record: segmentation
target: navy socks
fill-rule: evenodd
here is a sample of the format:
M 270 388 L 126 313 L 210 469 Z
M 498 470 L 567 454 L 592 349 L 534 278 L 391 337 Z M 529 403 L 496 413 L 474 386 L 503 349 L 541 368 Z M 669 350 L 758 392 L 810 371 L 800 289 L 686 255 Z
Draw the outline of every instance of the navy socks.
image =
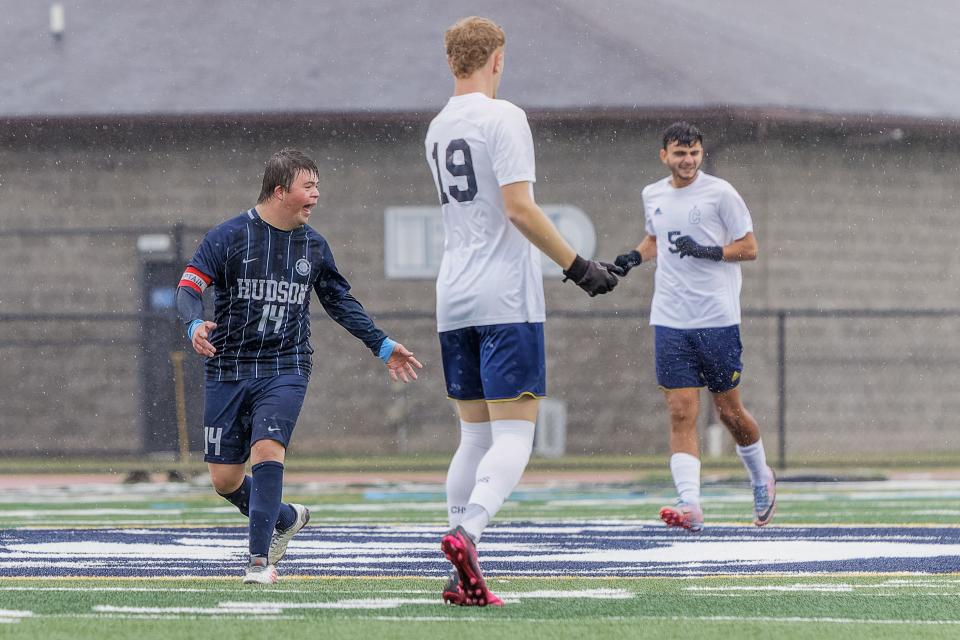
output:
M 250 476 L 245 476 L 243 482 L 239 488 L 230 494 L 218 494 L 236 506 L 241 513 L 245 516 L 249 516 L 249 503 L 252 484 L 252 480 Z M 283 531 L 293 525 L 296 519 L 296 512 L 290 504 L 285 503 L 281 503 L 278 517 L 275 529 Z
M 249 517 L 250 513 L 251 492 L 255 481 L 249 476 L 245 476 L 241 486 L 230 494 L 219 494 L 225 499 L 237 507 L 242 514 Z M 280 503 L 275 525 L 276 530 L 284 530 L 293 525 L 296 519 L 296 513 L 290 504 Z M 276 462 L 257 464 L 258 471 L 264 464 L 276 465 L 279 478 L 278 483 L 281 489 L 281 493 L 277 493 L 277 501 L 282 493 L 282 486 L 283 464 Z M 259 476 L 255 470 L 255 477 Z M 271 476 L 270 471 L 266 475 Z M 268 480 L 268 486 L 272 481 Z M 269 536 L 267 544 L 269 545 Z
M 249 476 L 245 476 L 243 481 L 239 488 L 229 494 L 218 494 L 237 507 L 244 516 L 249 516 L 249 505 L 252 480 Z
M 253 479 L 249 507 L 249 549 L 251 555 L 267 556 L 271 538 L 277 522 L 281 502 L 284 465 L 275 461 L 266 461 L 252 466 Z

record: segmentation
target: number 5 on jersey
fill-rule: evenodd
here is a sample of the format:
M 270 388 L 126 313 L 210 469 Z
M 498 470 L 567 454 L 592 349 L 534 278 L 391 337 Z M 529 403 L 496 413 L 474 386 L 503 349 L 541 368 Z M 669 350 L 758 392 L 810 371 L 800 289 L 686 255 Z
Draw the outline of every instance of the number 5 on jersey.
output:
M 285 308 L 278 304 L 264 304 L 262 314 L 258 327 L 258 332 L 264 333 L 267 327 L 268 320 L 274 322 L 274 326 L 271 333 L 276 333 L 280 331 L 283 321 Z
M 470 148 L 465 139 L 454 139 L 448 144 L 445 154 L 445 165 L 448 172 L 454 177 L 466 177 L 466 190 L 462 189 L 455 184 L 449 186 L 449 194 L 460 203 L 471 201 L 477 196 L 477 183 Z M 440 143 L 434 143 L 432 153 L 437 172 L 437 181 L 442 205 L 450 203 L 448 196 L 444 189 L 440 171 L 438 149 Z

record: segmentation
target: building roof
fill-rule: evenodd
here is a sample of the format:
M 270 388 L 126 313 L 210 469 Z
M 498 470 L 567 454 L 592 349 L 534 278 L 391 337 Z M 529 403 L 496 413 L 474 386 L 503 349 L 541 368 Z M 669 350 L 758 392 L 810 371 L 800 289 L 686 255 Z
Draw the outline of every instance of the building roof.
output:
M 819 0 L 786 3 L 763 0 L 688 0 L 672 3 L 649 0 L 604 0 L 592 4 L 576 0 L 489 0 L 470 4 L 469 11 L 494 18 L 507 32 L 506 74 L 499 94 L 528 110 L 591 113 L 724 108 L 859 115 L 890 115 L 929 119 L 960 120 L 960 14 L 949 0 L 877 1 L 866 4 Z M 353 0 L 349 2 L 286 0 L 280 2 L 187 0 L 135 4 L 126 0 L 64 0 L 64 34 L 58 39 L 50 33 L 49 3 L 0 0 L 0 118 L 238 116 L 264 117 L 281 114 L 433 114 L 451 93 L 452 81 L 443 56 L 443 31 L 469 9 L 440 0 Z

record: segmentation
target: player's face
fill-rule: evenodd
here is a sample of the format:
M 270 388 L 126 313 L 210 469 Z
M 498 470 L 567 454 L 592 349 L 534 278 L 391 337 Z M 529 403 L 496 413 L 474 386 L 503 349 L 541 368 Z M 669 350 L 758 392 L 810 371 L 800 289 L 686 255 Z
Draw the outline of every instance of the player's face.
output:
M 669 168 L 672 174 L 674 186 L 685 186 L 695 179 L 703 159 L 703 149 L 700 142 L 695 142 L 691 145 L 682 145 L 672 140 L 665 149 L 661 149 L 660 154 L 661 161 Z
M 289 190 L 283 192 L 283 206 L 290 219 L 291 223 L 295 225 L 303 225 L 307 223 L 312 210 L 316 205 L 319 197 L 318 184 L 318 176 L 310 172 L 301 170 L 294 179 Z

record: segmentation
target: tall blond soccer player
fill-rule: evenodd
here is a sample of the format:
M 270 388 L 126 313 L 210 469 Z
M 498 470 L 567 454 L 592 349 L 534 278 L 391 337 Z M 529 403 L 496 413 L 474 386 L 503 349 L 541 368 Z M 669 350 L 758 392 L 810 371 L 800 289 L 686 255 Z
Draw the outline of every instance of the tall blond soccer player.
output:
M 442 594 L 446 602 L 463 605 L 502 605 L 502 601 L 487 588 L 477 559 L 476 542 L 520 480 L 531 453 L 539 399 L 545 396 L 544 299 L 539 250 L 559 265 L 567 276 L 591 296 L 610 292 L 618 281 L 605 265 L 582 258 L 569 245 L 534 200 L 535 165 L 533 140 L 524 111 L 496 96 L 504 70 L 504 30 L 488 19 L 468 16 L 450 27 L 445 34 L 447 60 L 454 78 L 454 94 L 431 123 L 425 141 L 426 158 L 441 202 L 445 235 L 444 251 L 437 281 L 437 319 L 447 393 L 455 402 L 460 420 L 460 444 L 450 464 L 447 479 L 448 518 L 451 530 L 442 537 L 441 548 L 455 568 Z

